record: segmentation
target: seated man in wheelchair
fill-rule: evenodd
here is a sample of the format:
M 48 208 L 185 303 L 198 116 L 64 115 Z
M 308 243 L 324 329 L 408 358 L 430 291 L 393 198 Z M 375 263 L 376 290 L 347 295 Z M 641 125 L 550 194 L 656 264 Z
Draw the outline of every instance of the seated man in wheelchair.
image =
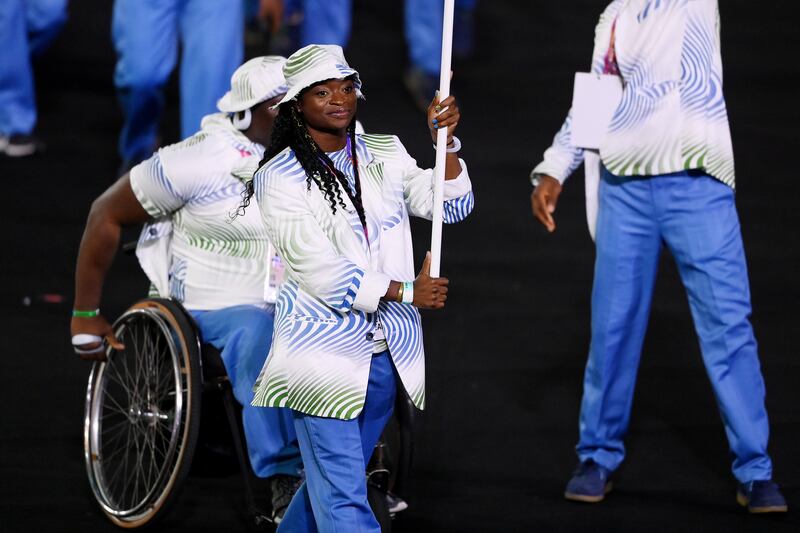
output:
M 198 133 L 176 144 L 159 149 L 152 157 L 133 168 L 93 202 L 78 254 L 74 308 L 71 329 L 75 350 L 82 359 L 105 360 L 105 344 L 119 350 L 124 347 L 99 309 L 103 283 L 119 242 L 122 225 L 146 223 L 137 247 L 137 257 L 159 296 L 175 298 L 190 312 L 198 327 L 202 341 L 219 349 L 237 400 L 243 405 L 243 423 L 251 465 L 257 476 L 271 479 L 274 518 L 278 522 L 299 482 L 302 466 L 289 410 L 251 407 L 252 387 L 268 354 L 273 330 L 274 299 L 281 276 L 281 263 L 271 247 L 257 209 L 232 218 L 245 188 L 242 180 L 251 178 L 268 144 L 276 112 L 272 108 L 287 92 L 282 72 L 285 58 L 270 56 L 251 59 L 233 73 L 231 90 L 218 101 L 219 113 L 206 116 Z

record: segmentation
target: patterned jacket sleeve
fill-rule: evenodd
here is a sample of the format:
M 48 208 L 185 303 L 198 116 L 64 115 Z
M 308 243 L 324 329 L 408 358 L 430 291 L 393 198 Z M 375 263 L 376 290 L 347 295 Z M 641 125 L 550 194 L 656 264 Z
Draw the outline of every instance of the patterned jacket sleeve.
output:
M 552 145 L 545 151 L 543 161 L 534 168 L 533 173 L 548 175 L 563 183 L 582 162 L 584 157 L 583 149 L 573 146 L 571 142 L 571 123 L 572 119 L 570 111 L 561 128 L 555 136 Z
M 583 149 L 572 145 L 571 138 L 572 109 L 570 109 L 562 126 L 554 138 L 551 146 L 545 151 L 543 161 L 534 168 L 533 173 L 549 175 L 563 183 L 580 165 L 585 157 Z M 615 0 L 610 2 L 600 17 L 595 30 L 595 39 L 591 69 L 591 73 L 600 74 L 604 72 L 604 58 L 610 42 L 610 30 L 620 8 L 624 4 L 623 0 Z
M 169 216 L 182 207 L 186 202 L 185 195 L 167 173 L 162 162 L 161 154 L 157 151 L 153 156 L 137 165 L 130 171 L 130 181 L 132 189 L 139 202 L 148 214 L 154 218 Z
M 321 300 L 327 306 L 341 312 L 349 312 L 352 308 L 371 313 L 377 309 L 380 298 L 385 294 L 390 282 L 390 277 L 382 273 L 363 269 L 336 251 L 328 235 L 321 227 L 320 220 L 326 220 L 324 214 L 314 212 L 307 199 L 308 193 L 304 177 L 288 176 L 273 167 L 263 167 L 254 176 L 255 194 L 270 240 L 277 249 L 291 275 L 306 293 Z M 320 203 L 318 209 L 326 209 L 328 205 Z
M 400 141 L 395 136 L 395 142 L 397 146 L 404 177 L 404 196 L 410 214 L 421 218 L 432 219 L 433 196 L 433 169 L 420 169 L 416 162 L 408 153 Z M 449 224 L 460 222 L 470 214 L 474 206 L 474 196 L 465 161 L 459 159 L 463 170 L 460 175 L 454 179 L 445 181 L 443 193 L 444 202 L 443 211 L 443 222 Z

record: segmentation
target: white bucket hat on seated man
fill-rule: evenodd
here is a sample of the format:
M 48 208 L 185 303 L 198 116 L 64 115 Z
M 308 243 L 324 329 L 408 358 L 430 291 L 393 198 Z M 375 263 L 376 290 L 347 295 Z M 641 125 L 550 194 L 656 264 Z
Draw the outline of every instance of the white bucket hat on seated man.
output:
M 358 72 L 350 67 L 346 61 L 341 47 L 337 45 L 324 45 L 312 44 L 300 49 L 289 57 L 283 69 L 283 73 L 288 87 L 285 97 L 277 104 L 280 105 L 296 99 L 301 91 L 320 82 L 331 79 L 342 79 L 353 76 L 356 93 L 359 98 L 364 98 L 360 90 L 362 85 Z
M 231 90 L 217 101 L 217 107 L 221 112 L 235 113 L 247 110 L 261 102 L 271 99 L 286 92 L 288 88 L 283 73 L 284 66 L 288 60 L 280 56 L 261 56 L 249 60 L 236 69 L 231 78 Z

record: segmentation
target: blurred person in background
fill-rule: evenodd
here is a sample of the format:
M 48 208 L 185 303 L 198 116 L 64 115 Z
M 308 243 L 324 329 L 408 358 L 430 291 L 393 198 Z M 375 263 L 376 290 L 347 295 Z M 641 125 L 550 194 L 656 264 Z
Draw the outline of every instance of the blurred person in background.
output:
M 219 349 L 237 401 L 243 405 L 243 424 L 251 464 L 257 476 L 271 479 L 273 519 L 279 521 L 300 481 L 301 462 L 290 411 L 251 407 L 253 384 L 267 357 L 272 337 L 275 298 L 281 265 L 270 244 L 257 209 L 230 221 L 245 189 L 243 181 L 251 178 L 262 156 L 273 125 L 275 113 L 272 108 L 287 92 L 282 72 L 285 58 L 274 56 L 253 58 L 234 72 L 229 91 L 217 102 L 221 112 L 204 117 L 200 131 L 182 142 L 159 149 L 154 155 L 131 169 L 93 203 L 78 254 L 74 308 L 71 329 L 77 354 L 86 360 L 105 356 L 105 343 L 121 349 L 108 321 L 99 312 L 103 281 L 117 249 L 122 225 L 146 223 L 136 253 L 158 296 L 175 298 L 190 312 L 198 327 L 202 341 Z
M 404 75 L 404 83 L 416 106 L 422 110 L 427 109 L 428 103 L 439 86 L 439 75 L 441 56 L 444 0 L 405 0 L 405 31 L 410 63 Z M 474 49 L 474 36 L 475 30 L 474 13 L 478 0 L 455 0 L 453 35 L 453 55 L 460 59 L 466 59 L 472 56 Z
M 534 187 L 531 197 L 533 215 L 551 232 L 556 229 L 554 215 L 563 182 L 584 161 L 587 175 L 599 173 L 599 186 L 587 187 L 587 206 L 599 204 L 596 213 L 596 255 L 591 315 L 591 341 L 584 379 L 577 450 L 579 463 L 564 492 L 566 499 L 591 503 L 602 501 L 611 487 L 610 477 L 625 458 L 624 438 L 628 428 L 636 379 L 662 247 L 666 246 L 675 260 L 687 295 L 705 366 L 720 410 L 733 461 L 732 470 L 738 482 L 737 501 L 752 513 L 785 512 L 788 506 L 777 484 L 772 481 L 772 461 L 767 451 L 769 426 L 756 340 L 749 319 L 751 308 L 747 269 L 734 195 L 734 159 L 722 82 L 719 9 L 717 0 L 616 0 L 607 5 L 596 28 L 591 72 L 620 78 L 623 94 L 599 147 L 599 158 L 573 143 L 574 108 L 531 176 Z
M 245 0 L 115 0 L 112 21 L 112 37 L 117 56 L 114 79 L 123 113 L 123 125 L 119 141 L 119 150 L 122 161 L 120 175 L 151 155 L 158 143 L 159 123 L 164 106 L 163 88 L 177 63 L 179 49 L 181 53 L 179 84 L 181 137 L 185 138 L 198 131 L 202 117 L 215 111 L 215 102 L 226 92 L 232 72 L 241 64 L 244 54 Z M 259 0 L 258 17 L 276 24 L 282 17 L 280 0 Z
M 404 82 L 414 102 L 420 110 L 425 111 L 439 86 L 444 0 L 404 0 L 404 31 L 408 49 L 409 65 L 404 75 Z M 311 44 L 333 44 L 345 48 L 350 38 L 352 18 L 352 0 L 283 0 L 286 21 L 292 26 L 286 32 L 297 41 L 289 43 L 287 53 Z M 474 11 L 478 0 L 455 0 L 453 53 L 456 57 L 464 59 L 472 55 L 474 48 Z
M 29 156 L 42 149 L 43 145 L 34 134 L 37 116 L 32 60 L 43 52 L 57 35 L 67 20 L 67 0 L 1 0 L 0 5 L 0 80 L 0 152 L 11 157 Z

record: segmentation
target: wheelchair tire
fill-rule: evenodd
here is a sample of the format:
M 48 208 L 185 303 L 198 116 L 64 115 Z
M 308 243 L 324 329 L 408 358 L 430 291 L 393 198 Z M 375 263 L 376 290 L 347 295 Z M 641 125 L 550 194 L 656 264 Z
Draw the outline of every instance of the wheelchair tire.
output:
M 124 350 L 107 349 L 107 361 L 94 363 L 87 387 L 84 426 L 84 447 L 86 468 L 91 489 L 103 512 L 114 524 L 123 528 L 137 528 L 151 524 L 162 516 L 174 500 L 189 471 L 197 440 L 200 421 L 201 368 L 199 341 L 189 317 L 179 304 L 165 299 L 147 299 L 134 304 L 114 324 L 115 335 L 126 345 Z

